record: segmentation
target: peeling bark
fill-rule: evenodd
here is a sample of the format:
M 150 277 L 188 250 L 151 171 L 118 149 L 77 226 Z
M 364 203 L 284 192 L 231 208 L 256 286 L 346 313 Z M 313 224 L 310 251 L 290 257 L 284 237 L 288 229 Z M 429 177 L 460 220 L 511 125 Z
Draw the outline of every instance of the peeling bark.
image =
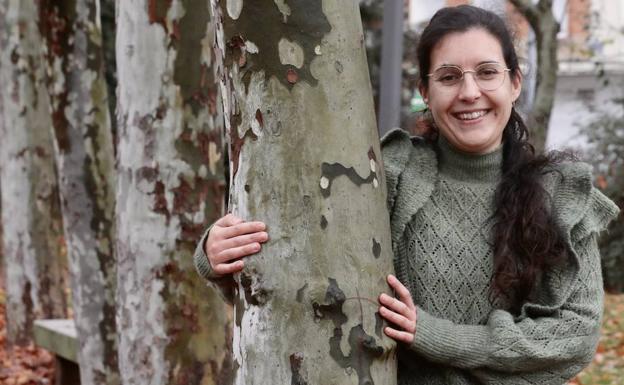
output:
M 235 385 L 253 385 L 270 383 L 295 385 L 316 384 L 396 384 L 395 343 L 381 334 L 381 319 L 377 313 L 377 296 L 388 289 L 384 276 L 393 270 L 385 186 L 359 13 L 357 3 L 335 0 L 253 1 L 213 0 L 218 25 L 216 54 L 231 152 L 230 207 L 234 213 L 246 220 L 257 219 L 267 223 L 271 237 L 260 253 L 246 259 L 245 271 L 235 276 L 239 289 L 235 301 L 234 351 Z
M 117 217 L 119 351 L 121 376 L 123 384 L 201 384 L 226 385 L 230 383 L 231 341 L 230 311 L 216 291 L 208 288 L 194 270 L 192 256 L 195 245 L 206 226 L 222 215 L 224 198 L 223 161 L 223 116 L 220 98 L 214 75 L 214 60 L 211 44 L 214 39 L 214 28 L 208 3 L 204 1 L 124 1 L 117 1 L 117 59 L 119 83 L 119 117 Z
M 2 221 L 4 232 L 4 254 L 6 267 L 7 305 L 7 337 L 11 343 L 26 344 L 31 340 L 33 321 L 39 318 L 61 318 L 66 316 L 66 306 L 60 248 L 61 244 L 60 215 L 50 127 L 49 101 L 45 86 L 45 74 L 42 55 L 42 41 L 37 28 L 37 8 L 36 3 L 4 0 L 0 4 L 0 14 L 4 19 L 2 25 L 2 47 L 0 54 L 0 82 L 2 86 L 3 122 L 0 126 L 2 141 L 1 163 L 2 197 Z
M 100 27 L 97 1 L 79 0 L 40 0 L 40 30 L 47 39 L 48 83 L 51 99 L 56 156 L 58 167 L 62 208 L 72 283 L 74 318 L 78 333 L 79 347 L 78 354 L 81 382 L 85 384 L 102 385 L 120 385 L 117 361 L 115 314 L 115 293 L 116 275 L 114 253 L 114 158 L 111 125 L 106 85 L 103 68 L 102 36 Z

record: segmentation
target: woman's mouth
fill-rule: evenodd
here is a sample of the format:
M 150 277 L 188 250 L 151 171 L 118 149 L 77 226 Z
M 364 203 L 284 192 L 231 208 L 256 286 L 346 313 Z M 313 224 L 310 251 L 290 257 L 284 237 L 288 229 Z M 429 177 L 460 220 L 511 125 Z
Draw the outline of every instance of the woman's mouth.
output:
M 456 118 L 463 121 L 469 121 L 476 120 L 486 115 L 489 111 L 490 110 L 479 110 L 477 111 L 463 112 L 455 113 L 452 115 Z

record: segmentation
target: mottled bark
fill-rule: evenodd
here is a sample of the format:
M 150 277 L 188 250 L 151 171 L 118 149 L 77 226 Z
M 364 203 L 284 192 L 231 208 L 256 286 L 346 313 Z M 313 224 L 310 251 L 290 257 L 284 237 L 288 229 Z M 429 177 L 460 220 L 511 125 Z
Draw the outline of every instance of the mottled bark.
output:
M 222 161 L 223 116 L 215 80 L 211 44 L 214 39 L 214 31 L 208 1 L 190 1 L 162 2 L 142 0 L 117 1 L 117 56 L 119 93 L 117 224 L 118 278 L 118 315 L 120 368 L 123 384 L 228 384 L 230 372 L 230 312 L 217 292 L 208 288 L 194 270 L 192 256 L 195 245 L 206 226 L 222 214 L 224 183 Z
M 109 107 L 109 111 L 111 116 L 111 128 L 113 135 L 113 143 L 116 143 L 117 121 L 117 96 L 116 98 L 117 82 L 116 55 L 115 50 L 116 35 L 115 14 L 115 0 L 100 0 L 100 14 L 102 37 L 102 45 L 104 65 L 104 71 L 107 88 L 107 95 Z
M 37 27 L 37 7 L 34 2 L 10 0 L 0 2 L 4 18 L 0 56 L 0 80 L 4 111 L 2 129 L 1 177 L 2 183 L 2 220 L 4 232 L 4 251 L 6 267 L 7 305 L 7 334 L 9 341 L 19 344 L 27 344 L 32 336 L 33 321 L 38 318 L 57 318 L 66 316 L 66 306 L 60 256 L 61 232 L 59 227 L 60 212 L 50 129 L 51 123 L 49 99 L 45 87 L 45 74 L 42 55 L 42 40 Z
M 382 321 L 378 314 L 377 296 L 388 289 L 384 277 L 393 270 L 385 185 L 360 19 L 357 3 L 340 0 L 246 1 L 212 1 L 221 17 L 217 54 L 224 97 L 226 127 L 229 131 L 232 176 L 230 202 L 232 211 L 246 220 L 257 219 L 267 223 L 271 239 L 260 253 L 247 259 L 244 271 L 237 275 L 238 293 L 235 303 L 234 353 L 235 383 L 241 385 L 266 384 L 268 379 L 275 384 L 396 384 L 395 343 L 382 334 Z
M 48 70 L 56 154 L 62 208 L 72 283 L 74 319 L 78 333 L 79 347 L 78 354 L 81 381 L 85 384 L 102 385 L 120 384 L 117 361 L 115 315 L 115 296 L 116 268 L 113 250 L 114 244 L 114 159 L 109 109 L 103 68 L 102 39 L 96 0 L 40 0 L 40 30 L 47 39 Z
M 557 49 L 557 35 L 560 29 L 560 25 L 557 21 L 552 11 L 552 0 L 541 0 L 536 4 L 531 0 L 509 0 L 525 17 L 535 33 L 537 45 L 536 91 L 532 109 L 529 115 L 529 126 L 533 144 L 538 151 L 543 151 L 545 146 L 551 112 L 553 107 L 556 87 L 558 66 Z

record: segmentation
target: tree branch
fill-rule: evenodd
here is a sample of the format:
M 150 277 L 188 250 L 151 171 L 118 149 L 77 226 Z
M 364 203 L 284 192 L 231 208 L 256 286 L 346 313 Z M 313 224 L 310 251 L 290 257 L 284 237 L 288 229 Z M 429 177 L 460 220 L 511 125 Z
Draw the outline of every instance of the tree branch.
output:
M 517 8 L 519 12 L 523 14 L 533 29 L 536 30 L 539 23 L 539 11 L 537 6 L 533 4 L 532 0 L 510 0 L 511 3 Z

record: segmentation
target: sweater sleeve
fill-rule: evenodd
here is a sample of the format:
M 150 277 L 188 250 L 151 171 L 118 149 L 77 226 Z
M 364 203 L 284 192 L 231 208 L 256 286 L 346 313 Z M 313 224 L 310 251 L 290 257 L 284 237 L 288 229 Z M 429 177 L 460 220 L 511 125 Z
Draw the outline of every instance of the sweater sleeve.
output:
M 603 297 L 600 260 L 594 234 L 576 243 L 576 252 L 583 260 L 570 297 L 554 314 L 533 314 L 515 319 L 510 313 L 498 309 L 491 313 L 485 325 L 461 325 L 435 317 L 419 309 L 416 333 L 411 348 L 432 361 L 465 369 L 474 369 L 473 373 L 487 383 L 521 383 L 532 384 L 553 383 L 535 379 L 540 376 L 559 381 L 571 378 L 591 361 L 598 341 Z M 519 381 L 526 376 L 525 382 Z
M 397 194 L 397 190 L 400 176 L 409 158 L 413 145 L 408 133 L 400 129 L 395 129 L 390 131 L 381 138 L 381 146 L 387 189 L 387 205 L 390 212 L 392 212 L 394 207 Z
M 194 265 L 197 272 L 212 286 L 218 290 L 227 302 L 232 303 L 235 287 L 235 283 L 231 275 L 222 276 L 215 273 L 212 268 L 205 252 L 205 243 L 208 237 L 208 235 L 213 225 L 211 225 L 206 230 L 197 245 L 194 255 Z
M 618 208 L 591 185 L 574 201 L 583 200 L 585 204 L 579 205 L 579 216 L 562 224 L 566 241 L 573 257 L 571 261 L 548 273 L 542 283 L 538 297 L 534 303 L 524 303 L 519 317 L 515 317 L 503 310 L 493 310 L 484 325 L 462 325 L 438 318 L 419 308 L 415 339 L 409 348 L 432 361 L 467 370 L 487 383 L 498 384 L 559 384 L 572 377 L 581 370 L 592 360 L 599 337 L 603 300 L 602 277 L 599 252 L 596 240 L 597 236 L 618 213 Z M 569 178 L 566 183 L 575 183 L 574 178 Z M 559 191 L 570 192 L 566 187 Z

